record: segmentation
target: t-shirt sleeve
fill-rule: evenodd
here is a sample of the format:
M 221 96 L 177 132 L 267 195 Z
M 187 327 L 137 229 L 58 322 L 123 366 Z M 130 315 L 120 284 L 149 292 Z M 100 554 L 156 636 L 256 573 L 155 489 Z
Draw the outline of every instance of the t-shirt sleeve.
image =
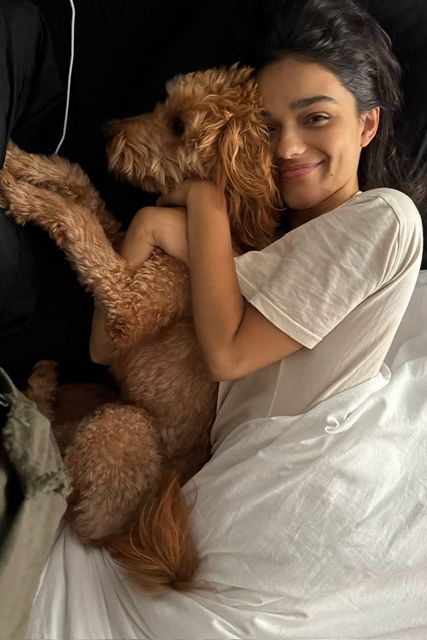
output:
M 255 307 L 276 326 L 304 346 L 312 349 L 353 310 L 368 297 L 395 278 L 404 277 L 405 271 L 419 267 L 422 251 L 422 231 L 419 213 L 412 201 L 402 193 L 389 189 L 377 190 L 356 195 L 350 202 L 293 230 L 263 250 L 250 252 L 236 258 L 236 269 L 242 294 L 249 303 Z

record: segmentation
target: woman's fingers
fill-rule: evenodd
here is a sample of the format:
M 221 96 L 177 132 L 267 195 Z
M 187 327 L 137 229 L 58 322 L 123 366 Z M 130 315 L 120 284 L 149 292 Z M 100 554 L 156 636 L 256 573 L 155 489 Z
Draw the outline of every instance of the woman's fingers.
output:
M 154 247 L 158 247 L 170 255 L 188 264 L 187 225 L 186 209 L 180 207 L 156 207 L 145 207 L 136 213 L 125 235 L 120 253 L 125 259 L 130 267 L 134 269 L 151 256 Z
M 149 258 L 155 245 L 153 235 L 153 228 L 151 221 L 153 215 L 149 207 L 138 211 L 132 220 L 124 237 L 120 251 L 120 255 L 124 258 L 131 269 L 135 269 L 146 260 Z
M 188 265 L 187 217 L 185 208 L 181 207 L 156 207 L 157 215 L 153 211 L 152 224 L 152 230 L 154 245 L 160 248 L 167 253 Z
M 186 204 L 186 190 L 179 188 L 159 196 L 156 202 L 156 206 L 163 207 L 184 207 Z

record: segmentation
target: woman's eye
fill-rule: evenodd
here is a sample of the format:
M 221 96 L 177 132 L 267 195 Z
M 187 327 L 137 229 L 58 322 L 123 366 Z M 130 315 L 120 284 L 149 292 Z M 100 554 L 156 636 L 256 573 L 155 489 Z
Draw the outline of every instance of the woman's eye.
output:
M 185 124 L 183 120 L 180 117 L 176 116 L 171 120 L 170 125 L 171 128 L 174 134 L 178 136 L 182 136 L 184 134 L 185 130 Z
M 330 117 L 323 114 L 313 114 L 306 119 L 306 122 L 315 124 L 321 122 L 327 121 L 331 118 Z

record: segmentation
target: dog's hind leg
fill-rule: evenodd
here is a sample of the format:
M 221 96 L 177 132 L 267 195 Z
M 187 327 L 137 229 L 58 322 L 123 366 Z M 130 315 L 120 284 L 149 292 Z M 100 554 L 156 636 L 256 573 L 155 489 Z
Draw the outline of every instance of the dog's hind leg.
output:
M 152 498 L 156 491 L 161 474 L 162 460 L 159 445 L 159 439 L 150 417 L 144 410 L 132 405 L 117 402 L 102 406 L 80 423 L 72 445 L 67 449 L 64 459 L 64 464 L 71 481 L 72 493 L 69 499 L 68 517 L 81 538 L 86 541 L 96 541 L 126 528 L 136 516 L 144 500 Z
M 184 582 L 188 588 L 198 563 L 198 556 L 189 525 L 189 519 L 191 508 L 181 490 L 177 473 L 164 467 L 156 425 L 144 410 L 135 406 L 115 403 L 102 407 L 81 425 L 74 442 L 65 454 L 64 463 L 71 481 L 72 490 L 66 515 L 82 540 L 104 544 L 116 562 L 130 570 L 131 575 L 146 592 L 159 591 Z
M 33 222 L 47 231 L 56 243 L 65 253 L 76 271 L 81 282 L 101 304 L 106 312 L 107 330 L 116 348 L 127 347 L 140 337 L 153 335 L 175 318 L 189 312 L 188 270 L 185 265 L 158 250 L 134 272 L 130 271 L 125 261 L 113 248 L 98 220 L 86 209 L 54 192 L 24 183 L 16 182 L 6 169 L 0 172 L 0 183 L 9 201 L 9 214 L 20 224 Z
M 57 377 L 57 365 L 55 361 L 41 360 L 34 366 L 27 383 L 27 387 L 24 392 L 26 396 L 36 404 L 39 411 L 45 415 L 49 420 L 53 420 L 54 415 L 53 406 L 54 399 L 58 384 Z

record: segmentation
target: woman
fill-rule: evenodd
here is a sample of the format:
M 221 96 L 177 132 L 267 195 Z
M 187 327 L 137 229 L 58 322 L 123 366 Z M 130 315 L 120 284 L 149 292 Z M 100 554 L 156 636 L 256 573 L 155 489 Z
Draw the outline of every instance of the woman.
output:
M 280 189 L 286 207 L 283 216 L 288 232 L 263 251 L 249 253 L 234 259 L 224 195 L 210 182 L 187 180 L 180 188 L 159 198 L 158 207 L 142 209 L 135 217 L 123 242 L 122 253 L 133 267 L 147 258 L 155 245 L 189 264 L 195 325 L 206 363 L 213 378 L 224 382 L 220 385 L 218 413 L 214 434 L 237 425 L 248 418 L 300 414 L 321 401 L 376 375 L 386 354 L 409 301 L 419 269 L 422 252 L 422 231 L 420 217 L 413 201 L 398 188 L 420 200 L 415 177 L 407 184 L 402 178 L 399 155 L 393 144 L 393 120 L 399 106 L 399 67 L 390 49 L 389 39 L 379 26 L 351 2 L 317 0 L 287 4 L 284 20 L 260 48 L 261 53 L 255 59 L 259 88 L 263 95 L 273 151 L 280 178 Z M 92 357 L 99 362 L 108 361 L 108 343 L 102 336 L 102 320 L 96 316 L 92 338 Z

